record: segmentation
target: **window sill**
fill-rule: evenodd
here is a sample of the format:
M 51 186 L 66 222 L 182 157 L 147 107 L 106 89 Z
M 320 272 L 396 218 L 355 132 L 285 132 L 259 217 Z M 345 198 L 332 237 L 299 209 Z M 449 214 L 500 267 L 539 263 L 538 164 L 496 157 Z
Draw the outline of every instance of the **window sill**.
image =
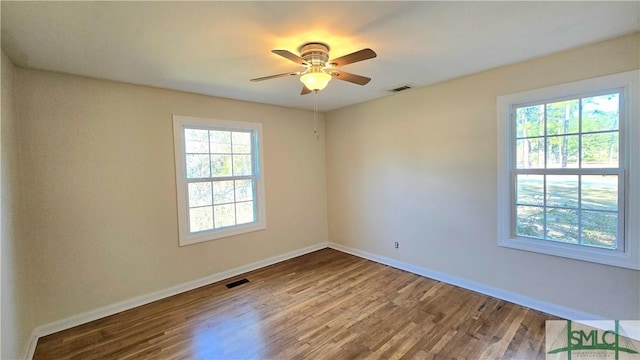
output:
M 239 235 L 262 230 L 266 229 L 266 224 L 259 224 L 253 223 L 245 226 L 235 226 L 232 228 L 214 231 L 203 232 L 200 234 L 194 234 L 180 239 L 180 247 L 223 238 Z
M 504 238 L 499 240 L 498 245 L 504 247 L 555 256 L 613 266 L 636 270 L 640 270 L 640 259 L 624 252 L 598 248 L 591 248 L 583 246 L 565 243 L 561 243 L 545 240 L 540 240 L 524 238 Z

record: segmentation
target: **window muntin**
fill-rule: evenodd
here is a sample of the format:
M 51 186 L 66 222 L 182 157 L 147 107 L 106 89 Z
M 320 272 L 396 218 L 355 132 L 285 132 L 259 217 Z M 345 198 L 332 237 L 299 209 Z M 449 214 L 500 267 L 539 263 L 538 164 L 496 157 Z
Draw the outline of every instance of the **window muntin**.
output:
M 545 101 L 540 103 L 513 106 L 512 121 L 515 134 L 513 147 L 515 152 L 512 176 L 515 195 L 512 230 L 515 237 L 524 237 L 617 250 L 622 249 L 624 230 L 624 209 L 618 195 L 623 189 L 623 170 L 620 166 L 620 107 L 622 99 L 622 89 L 616 89 L 597 94 Z
M 184 127 L 186 175 L 188 195 L 188 211 L 189 234 L 219 229 L 254 222 L 255 218 L 254 186 L 255 182 L 253 167 L 254 140 L 255 134 L 250 131 L 232 131 L 224 129 L 205 129 L 194 127 Z
M 631 71 L 498 96 L 497 101 L 497 223 L 498 246 L 632 269 L 640 271 L 640 70 Z M 618 122 L 599 122 L 595 124 L 585 119 L 604 115 L 590 104 L 601 96 L 605 96 L 615 92 L 619 93 L 618 110 Z M 555 104 L 549 107 L 550 118 L 545 118 L 551 125 L 535 126 L 538 119 L 534 116 L 521 119 L 521 124 L 529 124 L 527 128 L 516 126 L 516 108 L 528 108 L 530 114 L 547 112 L 547 104 Z M 610 141 L 613 135 L 613 150 L 591 151 L 589 141 L 602 142 L 604 137 Z M 558 103 L 577 100 L 582 112 L 568 111 Z M 517 201 L 520 205 L 520 220 L 535 220 L 533 224 L 521 221 L 521 231 L 533 235 L 517 236 L 518 214 Z M 553 148 L 548 156 L 544 147 L 563 146 L 566 138 L 566 156 Z M 545 216 L 552 220 L 559 215 L 566 220 L 559 230 L 556 222 L 545 222 Z M 613 223 L 616 227 L 616 248 L 611 247 L 611 238 L 601 234 L 613 234 Z M 577 236 L 582 236 L 583 245 L 576 243 Z M 600 230 L 600 236 L 594 237 L 594 230 Z M 571 185 L 572 191 L 567 191 L 566 184 Z M 531 141 L 524 146 L 525 137 Z M 616 201 L 602 201 L 603 197 Z M 617 223 L 613 217 L 617 211 Z M 578 148 L 584 140 L 583 149 Z M 561 114 L 554 117 L 553 111 Z
M 264 189 L 261 165 L 261 125 L 256 123 L 236 122 L 180 116 L 174 116 L 174 137 L 176 156 L 176 172 L 179 212 L 180 244 L 184 245 L 234 235 L 266 228 L 264 200 Z

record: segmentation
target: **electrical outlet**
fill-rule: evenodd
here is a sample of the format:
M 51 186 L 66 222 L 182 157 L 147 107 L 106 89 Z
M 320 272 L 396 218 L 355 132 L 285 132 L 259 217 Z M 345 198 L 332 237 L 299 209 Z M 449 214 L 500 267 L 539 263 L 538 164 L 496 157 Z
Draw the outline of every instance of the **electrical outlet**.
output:
M 399 247 L 399 242 L 396 241 L 394 244 L 394 246 L 397 250 Z

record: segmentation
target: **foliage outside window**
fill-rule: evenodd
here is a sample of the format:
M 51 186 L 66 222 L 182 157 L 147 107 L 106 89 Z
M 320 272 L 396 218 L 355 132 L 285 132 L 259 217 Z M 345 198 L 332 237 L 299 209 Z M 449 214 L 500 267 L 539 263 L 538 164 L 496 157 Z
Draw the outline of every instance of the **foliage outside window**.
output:
M 632 100 L 637 88 L 638 72 L 631 72 L 521 93 L 498 97 L 499 173 L 498 204 L 499 245 L 630 268 L 639 268 L 637 218 L 639 205 L 637 199 L 639 156 L 632 150 L 638 148 L 638 132 L 637 103 Z
M 180 116 L 174 116 L 174 134 L 179 218 L 180 244 L 184 245 L 238 234 L 265 228 L 264 201 L 260 150 L 261 124 L 215 120 Z
M 618 231 L 623 212 L 618 196 L 623 171 L 619 166 L 619 148 L 620 89 L 605 94 L 540 104 L 515 107 L 512 120 L 515 124 L 516 169 L 514 173 L 516 198 L 515 205 L 515 235 L 613 249 L 618 249 L 622 242 L 621 235 Z

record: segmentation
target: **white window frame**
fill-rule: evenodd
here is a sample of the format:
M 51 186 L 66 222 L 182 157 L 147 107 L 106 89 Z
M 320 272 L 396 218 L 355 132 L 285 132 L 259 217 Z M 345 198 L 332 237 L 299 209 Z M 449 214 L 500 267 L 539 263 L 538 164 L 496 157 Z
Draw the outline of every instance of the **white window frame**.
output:
M 640 70 L 626 72 L 501 96 L 497 97 L 497 186 L 497 210 L 498 242 L 499 246 L 626 268 L 640 270 L 640 92 L 639 88 L 640 78 Z M 541 102 L 557 98 L 579 96 L 584 94 L 600 92 L 611 89 L 621 89 L 622 101 L 620 111 L 620 149 L 624 156 L 620 158 L 620 166 L 623 170 L 623 178 L 624 197 L 619 199 L 623 204 L 623 230 L 622 243 L 619 250 L 615 250 L 522 237 L 516 236 L 513 227 L 515 222 L 512 218 L 512 207 L 515 201 L 514 184 L 512 180 L 514 146 L 515 126 L 512 122 L 512 111 L 516 105 Z
M 173 115 L 174 146 L 178 215 L 179 245 L 183 246 L 227 237 L 265 229 L 267 225 L 266 214 L 264 179 L 262 136 L 262 124 L 258 123 L 213 119 L 197 117 Z M 188 211 L 189 212 L 187 179 L 186 174 L 184 128 L 193 128 L 215 130 L 242 131 L 249 131 L 253 133 L 252 150 L 252 166 L 255 179 L 254 191 L 255 221 L 247 224 L 238 225 L 194 233 L 189 233 Z

